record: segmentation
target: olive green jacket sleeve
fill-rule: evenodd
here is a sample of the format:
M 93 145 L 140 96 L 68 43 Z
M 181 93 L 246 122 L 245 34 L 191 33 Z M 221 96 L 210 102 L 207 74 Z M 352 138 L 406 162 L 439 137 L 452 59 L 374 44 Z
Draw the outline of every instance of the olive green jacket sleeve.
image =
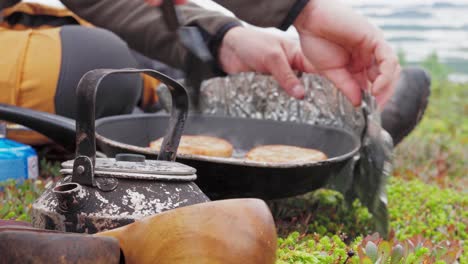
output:
M 99 27 L 105 28 L 115 33 L 127 42 L 130 47 L 149 57 L 163 62 L 177 68 L 183 68 L 188 51 L 177 40 L 177 35 L 168 30 L 163 19 L 162 14 L 158 8 L 148 6 L 143 0 L 62 0 L 61 2 L 77 15 Z M 202 30 L 207 35 L 214 35 L 228 25 L 236 26 L 239 25 L 238 19 L 227 17 L 217 12 L 208 11 L 194 4 L 190 4 L 183 7 L 182 15 L 193 19 L 184 19 L 184 25 L 203 25 Z
M 97 26 L 111 30 L 127 42 L 131 48 L 136 50 L 149 57 L 159 60 L 177 68 L 183 67 L 187 52 L 177 40 L 176 35 L 166 29 L 161 13 L 158 8 L 149 7 L 143 0 L 61 0 L 70 10 Z M 259 0 L 255 1 L 241 0 L 217 0 L 218 3 L 233 11 L 239 17 L 257 26 L 287 28 L 293 21 L 308 0 Z M 241 25 L 239 20 L 214 11 L 209 11 L 191 3 L 186 5 L 178 7 L 181 12 L 185 25 L 192 25 L 200 28 L 204 35 L 212 53 L 216 58 L 218 49 L 224 35 L 230 28 Z

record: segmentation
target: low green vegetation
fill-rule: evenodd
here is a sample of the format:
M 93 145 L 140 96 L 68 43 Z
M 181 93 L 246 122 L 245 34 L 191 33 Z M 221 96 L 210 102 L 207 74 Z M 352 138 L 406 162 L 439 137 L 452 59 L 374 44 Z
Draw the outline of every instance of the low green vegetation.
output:
M 440 242 L 453 239 L 464 240 L 468 238 L 467 232 L 468 228 L 468 196 L 460 192 L 450 189 L 442 189 L 436 186 L 425 184 L 418 180 L 406 181 L 399 179 L 392 179 L 388 189 L 390 224 L 393 230 L 397 231 L 395 234 L 398 239 L 406 239 L 418 235 L 429 238 L 435 242 Z
M 336 234 L 341 234 L 344 240 L 350 242 L 349 238 L 354 238 L 362 234 L 367 234 L 371 232 L 372 222 L 372 216 L 368 211 L 366 207 L 362 206 L 359 200 L 355 200 L 350 207 L 347 205 L 342 194 L 333 190 L 321 189 L 302 196 L 273 202 L 269 203 L 275 219 L 279 235 L 284 237 L 292 232 L 296 231 L 302 234 L 314 233 L 321 236 L 332 236 Z
M 379 236 L 367 236 L 366 230 L 361 223 L 368 223 L 370 217 L 365 208 L 355 203 L 348 216 L 341 219 L 334 218 L 331 226 L 325 219 L 331 213 L 340 213 L 340 208 L 334 211 L 330 209 L 343 207 L 345 202 L 337 199 L 321 208 L 311 212 L 320 220 L 312 222 L 309 233 L 297 231 L 279 239 L 278 263 L 342 263 L 349 257 L 348 263 L 388 263 L 383 261 L 377 262 L 372 250 L 366 248 L 369 241 L 377 247 L 385 248 L 385 254 L 391 255 L 393 248 L 401 248 L 400 258 L 389 263 L 424 263 L 434 263 L 438 260 L 453 264 L 454 257 L 468 261 L 468 255 L 466 249 L 462 255 L 462 241 L 467 240 L 468 220 L 468 196 L 451 189 L 445 189 L 416 180 L 407 181 L 402 179 L 395 178 L 390 181 L 388 188 L 390 223 L 392 230 L 391 238 L 387 241 L 383 241 Z M 360 230 L 360 235 L 349 240 L 348 233 L 340 232 L 343 230 Z M 330 197 L 339 197 L 339 194 L 328 191 Z M 382 250 L 377 251 L 381 254 Z
M 12 180 L 4 182 L 0 182 L 0 219 L 15 219 L 19 221 L 30 221 L 30 211 L 32 204 L 42 193 L 48 184 L 50 184 L 58 178 L 60 174 L 60 162 L 54 161 L 49 161 L 44 158 L 40 160 L 40 179 L 35 181 L 27 180 L 18 184 Z M 42 155 L 41 151 L 39 151 L 39 155 Z
M 468 84 L 455 84 L 448 81 L 447 75 L 451 70 L 439 63 L 436 55 L 432 55 L 423 64 L 431 73 L 433 80 L 431 100 L 425 116 L 418 128 L 395 150 L 395 168 L 387 188 L 391 231 L 390 238 L 384 240 L 377 234 L 372 234 L 372 215 L 356 199 L 351 206 L 347 206 L 342 195 L 337 192 L 323 189 L 298 197 L 269 203 L 275 218 L 279 236 L 278 242 L 277 263 L 377 263 L 381 264 L 386 263 L 468 263 L 468 214 L 467 176 L 468 172 Z M 42 193 L 46 179 L 34 182 L 28 181 L 18 185 L 13 182 L 2 183 L 0 195 L 0 218 L 28 221 L 31 202 Z M 59 164 L 41 160 L 42 177 L 57 175 Z
M 30 212 L 31 206 L 35 199 L 42 193 L 44 189 L 44 185 L 42 181 L 29 181 L 29 180 L 17 185 L 15 181 L 11 181 L 0 183 L 0 219 L 15 219 L 19 221 L 30 221 Z

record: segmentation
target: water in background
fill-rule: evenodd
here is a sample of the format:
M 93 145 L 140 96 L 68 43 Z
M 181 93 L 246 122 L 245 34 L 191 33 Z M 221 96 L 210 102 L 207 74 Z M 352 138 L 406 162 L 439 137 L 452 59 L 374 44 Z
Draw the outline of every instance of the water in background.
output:
M 468 0 L 433 1 L 429 0 L 348 0 L 358 12 L 368 17 L 374 23 L 384 30 L 386 39 L 389 40 L 395 49 L 404 51 L 407 61 L 411 63 L 415 63 L 420 62 L 435 51 L 439 56 L 440 60 L 451 67 L 456 72 L 449 77 L 455 81 L 468 81 Z

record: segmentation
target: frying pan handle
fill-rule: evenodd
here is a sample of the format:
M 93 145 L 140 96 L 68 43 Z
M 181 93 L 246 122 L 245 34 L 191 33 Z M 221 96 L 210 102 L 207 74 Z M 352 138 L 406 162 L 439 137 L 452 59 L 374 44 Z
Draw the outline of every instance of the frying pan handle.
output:
M 76 156 L 73 173 L 72 181 L 88 185 L 94 185 L 94 181 L 93 170 L 95 162 L 96 149 L 95 128 L 95 103 L 97 90 L 102 80 L 107 76 L 115 74 L 144 73 L 164 83 L 170 90 L 173 102 L 171 116 L 168 129 L 166 133 L 157 160 L 175 161 L 177 150 L 183 130 L 188 111 L 188 94 L 183 86 L 169 77 L 157 71 L 148 69 L 129 69 L 99 69 L 88 72 L 83 76 L 78 85 L 77 92 L 76 147 Z
M 53 114 L 28 109 L 6 104 L 0 104 L 0 120 L 6 121 L 25 126 L 44 135 L 45 135 L 68 150 L 73 151 L 75 150 L 75 121 L 71 119 Z

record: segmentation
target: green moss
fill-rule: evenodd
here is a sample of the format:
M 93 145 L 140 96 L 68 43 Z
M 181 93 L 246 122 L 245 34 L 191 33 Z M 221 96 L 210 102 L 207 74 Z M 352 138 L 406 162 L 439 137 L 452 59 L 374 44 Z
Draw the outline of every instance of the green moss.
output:
M 348 256 L 348 251 L 353 250 L 345 244 L 341 238 L 335 235 L 331 237 L 325 236 L 315 235 L 301 236 L 298 232 L 294 232 L 285 238 L 281 238 L 278 240 L 277 263 L 344 263 Z
M 40 161 L 40 171 L 41 177 L 45 179 L 50 178 L 55 179 L 61 176 L 60 171 L 61 167 L 60 162 L 56 161 L 51 161 L 44 158 L 43 157 Z
M 456 254 L 461 251 L 459 243 L 467 239 L 468 222 L 468 197 L 463 193 L 448 189 L 442 189 L 436 186 L 426 184 L 418 180 L 413 180 L 408 182 L 401 179 L 391 179 L 388 188 L 390 223 L 395 235 L 395 240 L 389 241 L 391 248 L 398 244 L 408 244 L 421 245 L 407 249 L 406 245 L 404 261 L 395 263 L 422 263 L 422 259 L 430 261 L 426 263 L 446 263 L 441 261 L 448 258 L 447 255 Z M 284 238 L 279 238 L 278 263 L 343 263 L 349 250 L 356 252 L 367 245 L 361 245 L 362 236 L 345 245 L 345 236 L 315 233 L 300 235 L 297 231 Z M 357 255 L 349 260 L 348 263 L 365 263 L 365 259 L 369 258 L 370 263 L 375 263 L 365 254 L 361 256 Z M 467 246 L 465 242 L 463 252 L 460 258 L 460 263 L 464 263 L 468 258 Z M 326 218 L 329 212 L 314 211 L 314 214 L 323 214 L 316 219 Z M 318 226 L 317 231 L 326 230 L 326 224 Z M 346 223 L 347 227 L 341 229 L 351 229 L 353 221 Z M 374 241 L 380 241 L 380 238 L 374 238 Z M 334 196 L 333 192 L 325 192 Z
M 372 218 L 366 207 L 362 206 L 359 200 L 355 200 L 351 205 L 347 205 L 342 194 L 336 191 L 324 189 L 321 189 L 302 196 L 288 199 L 271 202 L 269 204 L 277 223 L 278 232 L 280 236 L 286 236 L 292 232 L 297 231 L 304 233 L 315 233 L 324 236 L 332 236 L 336 234 L 346 234 L 346 237 L 353 238 L 362 234 L 368 234 L 371 230 L 372 222 Z
M 31 181 L 29 180 L 19 184 L 12 180 L 6 182 L 0 183 L 0 193 L 0 219 L 15 219 L 21 221 L 30 221 L 30 212 L 31 206 L 35 199 L 37 199 L 44 189 L 44 184 L 40 181 Z
M 436 242 L 450 239 L 467 240 L 468 218 L 468 197 L 466 194 L 449 189 L 441 189 L 436 186 L 425 184 L 418 180 L 406 181 L 399 179 L 391 179 L 388 189 L 389 205 L 390 224 L 393 229 L 397 231 L 397 238 L 401 239 L 405 239 L 413 236 L 419 234 Z

